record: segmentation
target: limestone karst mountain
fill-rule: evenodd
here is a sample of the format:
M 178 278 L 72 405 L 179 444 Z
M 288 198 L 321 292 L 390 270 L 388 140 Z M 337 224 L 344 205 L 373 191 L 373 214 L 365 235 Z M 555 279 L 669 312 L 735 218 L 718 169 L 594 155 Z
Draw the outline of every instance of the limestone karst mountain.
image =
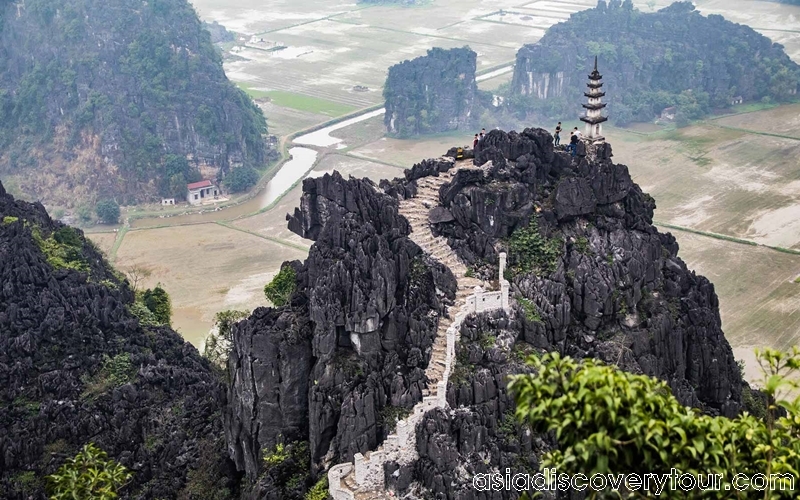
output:
M 517 114 L 528 112 L 541 116 L 560 118 L 577 114 L 582 97 L 582 84 L 590 71 L 595 56 L 599 56 L 602 69 L 607 76 L 605 90 L 609 93 L 611 118 L 620 125 L 635 121 L 650 121 L 659 116 L 666 107 L 678 106 L 678 119 L 687 120 L 699 118 L 714 109 L 725 108 L 738 101 L 751 102 L 763 100 L 783 101 L 793 98 L 800 82 L 800 67 L 789 58 L 783 47 L 748 26 L 731 22 L 719 15 L 702 15 L 691 2 L 679 1 L 656 12 L 638 11 L 629 0 L 599 0 L 597 7 L 573 14 L 566 20 L 551 27 L 537 43 L 524 45 L 518 52 L 508 105 L 509 110 Z
M 477 54 L 467 47 L 448 49 L 435 48 L 428 50 L 427 55 L 404 61 L 389 68 L 389 71 L 384 89 L 386 108 L 384 123 L 389 134 L 404 137 L 450 131 L 465 127 L 474 123 L 479 113 L 478 92 L 476 80 Z
M 742 409 L 742 378 L 721 328 L 717 298 L 712 283 L 685 267 L 673 235 L 661 233 L 651 224 L 655 202 L 632 181 L 626 166 L 612 162 L 612 147 L 604 142 L 581 149 L 577 158 L 553 149 L 552 138 L 544 129 L 526 129 L 521 133 L 492 130 L 477 149 L 475 163 L 450 157 L 423 161 L 406 172 L 405 177 L 375 185 L 368 180 L 344 179 L 338 173 L 304 181 L 301 205 L 288 219 L 291 230 L 315 242 L 306 261 L 290 263 L 298 278 L 290 303 L 278 309 L 260 309 L 234 330 L 235 347 L 230 360 L 229 409 L 226 426 L 235 463 L 254 483 L 253 498 L 301 498 L 300 475 L 308 485 L 336 465 L 330 491 L 337 497 L 385 498 L 372 490 L 386 488 L 424 498 L 479 498 L 471 485 L 472 474 L 498 467 L 537 469 L 540 453 L 554 446 L 549 438 L 527 434 L 510 416 L 515 404 L 505 391 L 504 375 L 527 370 L 521 361 L 526 353 L 556 350 L 574 357 L 595 357 L 629 370 L 663 378 L 682 402 L 714 414 L 735 415 Z M 501 290 L 504 278 L 510 283 L 510 312 L 501 309 L 455 317 L 472 293 L 467 277 L 483 285 L 484 290 Z M 284 446 L 309 451 L 311 462 L 308 468 L 273 467 L 261 457 L 274 456 Z M 414 431 L 412 459 L 393 451 L 404 422 L 421 421 Z M 442 347 L 442 337 L 454 323 L 461 338 L 451 351 Z M 506 275 L 498 276 L 500 252 L 509 255 Z M 408 415 L 420 408 L 432 408 L 418 421 Z
M 246 94 L 229 82 L 223 70 L 221 57 L 190 3 L 185 0 L 156 0 L 145 2 L 82 0 L 28 0 L 24 2 L 0 1 L 0 177 L 14 176 L 14 185 L 30 199 L 40 199 L 50 206 L 72 207 L 79 202 L 92 202 L 99 198 L 115 198 L 121 205 L 185 195 L 185 183 L 207 178 L 221 178 L 234 170 L 264 166 L 270 154 L 265 142 L 266 122 L 260 110 Z M 189 159 L 188 165 L 169 160 L 173 157 Z

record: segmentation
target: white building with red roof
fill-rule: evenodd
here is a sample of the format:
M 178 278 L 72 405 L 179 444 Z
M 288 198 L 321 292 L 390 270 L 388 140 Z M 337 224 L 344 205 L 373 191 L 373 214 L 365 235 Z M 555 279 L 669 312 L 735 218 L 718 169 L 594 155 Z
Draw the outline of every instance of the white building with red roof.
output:
M 206 202 L 212 202 L 219 199 L 221 192 L 219 188 L 210 180 L 204 180 L 197 182 L 188 184 L 187 187 L 188 192 L 187 201 L 192 205 L 199 205 Z

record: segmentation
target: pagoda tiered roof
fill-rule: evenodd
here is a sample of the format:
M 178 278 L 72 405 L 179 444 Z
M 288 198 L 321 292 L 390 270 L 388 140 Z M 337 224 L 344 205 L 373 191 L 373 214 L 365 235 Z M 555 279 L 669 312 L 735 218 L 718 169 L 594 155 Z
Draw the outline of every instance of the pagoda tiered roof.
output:
M 606 95 L 605 92 L 604 92 L 600 91 L 602 92 L 592 93 L 584 93 L 584 96 L 588 98 L 600 98 L 605 96 Z
M 600 123 L 602 123 L 608 120 L 608 118 L 603 116 L 599 116 L 593 117 L 583 116 L 585 117 L 580 117 L 580 121 L 594 125 Z
M 590 103 L 584 103 L 586 104 L 582 104 L 582 107 L 588 110 L 597 110 L 605 108 L 608 105 L 605 103 L 598 103 L 594 104 Z

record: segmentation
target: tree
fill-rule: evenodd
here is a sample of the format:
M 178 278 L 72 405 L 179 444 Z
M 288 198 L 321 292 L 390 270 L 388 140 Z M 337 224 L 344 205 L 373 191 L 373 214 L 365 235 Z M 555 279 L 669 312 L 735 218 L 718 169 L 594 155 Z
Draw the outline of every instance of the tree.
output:
M 242 192 L 247 190 L 258 182 L 259 176 L 257 172 L 253 168 L 247 167 L 240 167 L 232 170 L 224 179 L 223 184 L 227 190 L 233 193 Z
M 95 210 L 97 215 L 101 221 L 107 224 L 114 224 L 118 223 L 120 215 L 120 209 L 118 204 L 113 200 L 108 199 L 106 200 L 102 200 L 97 203 Z
M 266 298 L 276 307 L 280 307 L 286 304 L 289 300 L 296 286 L 296 272 L 291 266 L 285 265 L 271 282 L 265 286 L 264 291 Z
M 159 283 L 155 288 L 146 290 L 142 296 L 142 301 L 147 308 L 152 312 L 157 322 L 164 325 L 171 325 L 171 301 L 169 296 Z
M 765 370 L 766 420 L 745 413 L 734 419 L 704 415 L 679 403 L 665 382 L 647 376 L 630 374 L 594 360 L 577 361 L 552 353 L 527 359 L 537 373 L 513 376 L 509 387 L 517 402 L 516 416 L 537 432 L 554 432 L 560 447 L 543 456 L 543 466 L 567 473 L 644 473 L 669 474 L 673 468 L 698 480 L 707 474 L 724 474 L 720 491 L 687 492 L 685 498 L 730 498 L 741 492 L 740 498 L 752 498 L 752 492 L 745 493 L 723 487 L 736 474 L 764 474 L 778 489 L 757 495 L 764 498 L 794 498 L 794 490 L 787 488 L 800 472 L 800 396 L 789 401 L 784 399 L 789 392 L 798 390 L 796 376 L 800 367 L 800 349 L 796 348 L 790 354 L 767 350 L 758 355 Z M 629 490 L 620 491 L 620 497 L 643 497 L 631 484 Z M 670 498 L 682 498 L 680 492 L 670 491 Z
M 126 274 L 132 286 L 132 290 L 135 292 L 137 291 L 139 283 L 150 277 L 152 274 L 152 270 L 143 266 L 135 264 L 125 270 L 125 274 Z
M 92 443 L 87 443 L 75 457 L 67 460 L 65 464 L 60 467 L 56 473 L 47 477 L 48 485 L 49 500 L 109 500 L 118 498 L 118 491 L 132 478 L 132 474 L 122 465 L 107 458 L 107 454 Z
M 217 366 L 224 367 L 227 362 L 233 341 L 232 336 L 232 326 L 250 315 L 250 311 L 227 310 L 216 313 L 214 321 L 214 328 L 207 338 L 205 343 L 203 355 L 210 361 Z

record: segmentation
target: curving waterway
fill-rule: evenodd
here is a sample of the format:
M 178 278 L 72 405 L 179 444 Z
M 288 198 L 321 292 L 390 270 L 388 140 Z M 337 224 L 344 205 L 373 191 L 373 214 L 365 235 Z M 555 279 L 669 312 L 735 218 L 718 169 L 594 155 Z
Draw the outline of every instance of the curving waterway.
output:
M 249 200 L 238 205 L 215 211 L 212 207 L 202 213 L 197 213 L 167 217 L 152 217 L 133 220 L 130 227 L 140 228 L 231 220 L 235 218 L 252 214 L 269 206 L 276 201 L 296 183 L 310 172 L 319 154 L 316 150 L 304 146 L 326 148 L 334 146 L 339 150 L 348 147 L 341 138 L 331 136 L 332 132 L 384 114 L 386 109 L 380 109 L 366 112 L 341 122 L 295 138 L 292 142 L 296 145 L 289 150 L 291 157 L 261 191 Z M 476 81 L 483 81 L 513 71 L 513 66 L 507 66 L 477 77 Z

